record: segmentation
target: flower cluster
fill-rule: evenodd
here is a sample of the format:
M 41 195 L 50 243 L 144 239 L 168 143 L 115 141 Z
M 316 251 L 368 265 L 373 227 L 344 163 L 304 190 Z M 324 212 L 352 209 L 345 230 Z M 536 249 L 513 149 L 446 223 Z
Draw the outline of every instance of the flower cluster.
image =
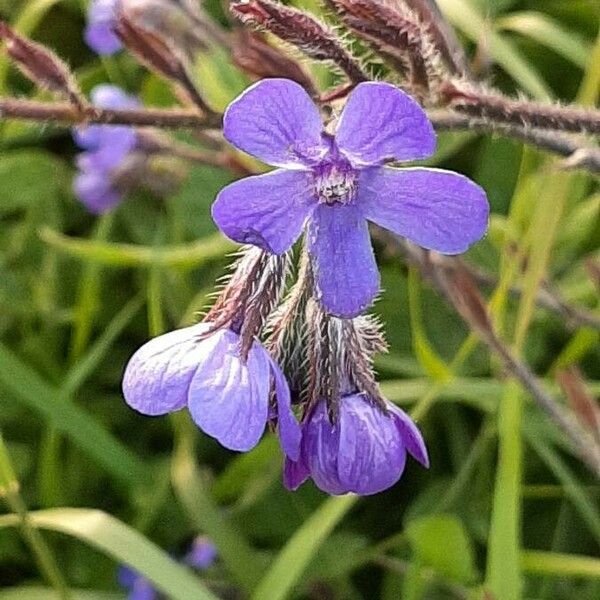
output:
M 461 253 L 486 233 L 488 206 L 484 191 L 464 176 L 438 169 L 387 167 L 388 162 L 422 159 L 434 153 L 435 135 L 427 116 L 415 101 L 394 86 L 383 83 L 362 83 L 351 93 L 340 117 L 324 127 L 318 110 L 301 86 L 289 80 L 271 79 L 254 84 L 229 106 L 224 116 L 224 137 L 235 146 L 277 168 L 274 172 L 242 179 L 221 190 L 213 206 L 213 218 L 221 230 L 232 239 L 246 245 L 230 279 L 202 323 L 166 334 L 148 342 L 133 355 L 126 369 L 122 386 L 127 403 L 145 415 L 160 415 L 187 407 L 196 425 L 227 448 L 244 452 L 256 446 L 267 424 L 278 430 L 285 457 L 284 484 L 294 490 L 310 477 L 319 488 L 330 494 L 373 494 L 392 486 L 401 477 L 408 453 L 426 467 L 429 459 L 421 434 L 409 417 L 382 397 L 371 367 L 374 354 L 387 348 L 376 320 L 362 314 L 379 292 L 379 275 L 370 241 L 368 222 L 374 223 L 425 248 L 448 254 Z M 297 279 L 284 300 L 290 249 L 304 231 L 305 237 Z
M 119 188 L 118 181 L 119 170 L 138 145 L 138 136 L 134 129 L 128 126 L 106 125 L 94 125 L 75 128 L 73 134 L 75 141 L 84 151 L 78 156 L 77 163 L 79 173 L 74 182 L 74 189 L 77 196 L 90 211 L 97 214 L 105 212 L 119 203 L 123 195 L 123 190 Z M 96 87 L 92 90 L 91 97 L 93 104 L 101 108 L 112 109 L 130 109 L 139 107 L 139 102 L 116 86 L 104 84 Z
M 151 582 L 142 575 L 129 567 L 123 566 L 119 569 L 117 578 L 119 585 L 127 591 L 127 600 L 158 600 L 159 594 Z M 207 569 L 212 566 L 217 557 L 217 551 L 215 546 L 204 536 L 198 536 L 194 541 L 191 546 L 183 561 L 186 564 L 194 568 L 201 570 Z

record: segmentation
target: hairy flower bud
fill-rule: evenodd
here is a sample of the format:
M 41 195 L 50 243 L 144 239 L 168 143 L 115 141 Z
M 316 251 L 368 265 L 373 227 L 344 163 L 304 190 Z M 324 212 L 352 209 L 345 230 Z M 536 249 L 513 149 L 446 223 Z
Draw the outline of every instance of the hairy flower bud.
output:
M 244 24 L 271 32 L 279 38 L 297 48 L 312 59 L 323 61 L 331 61 L 343 71 L 351 81 L 359 83 L 368 79 L 355 58 L 344 48 L 340 40 L 322 23 L 300 10 L 267 0 L 233 0 L 230 5 L 231 12 Z
M 164 77 L 175 82 L 181 86 L 192 102 L 217 124 L 221 119 L 206 103 L 198 91 L 188 74 L 183 54 L 171 45 L 167 39 L 151 30 L 142 27 L 139 22 L 132 19 L 124 12 L 120 12 L 117 19 L 116 30 L 122 41 L 137 58 L 150 69 L 158 73 Z
M 234 30 L 232 50 L 233 61 L 247 73 L 259 79 L 279 77 L 283 77 L 297 82 L 313 97 L 317 95 L 314 83 L 310 77 L 298 62 L 290 58 L 270 44 L 266 40 L 260 33 L 248 31 L 245 27 Z
M 446 74 L 444 63 L 444 55 L 437 47 L 427 25 L 420 20 L 419 16 L 404 6 L 389 6 L 373 0 L 326 0 L 328 5 L 338 14 L 344 24 L 356 34 L 366 40 L 406 78 L 407 84 L 413 92 L 424 96 L 438 81 L 443 79 Z
M 182 52 L 192 59 L 197 50 L 204 49 L 211 42 L 222 40 L 222 35 L 212 22 L 204 16 L 200 10 L 199 5 L 191 0 L 121 0 L 120 7 L 120 13 L 143 29 L 151 32 Z
M 9 27 L 6 23 L 0 21 L 0 39 L 5 40 L 7 51 L 12 60 L 16 63 L 26 77 L 40 87 L 66 96 L 72 104 L 81 109 L 85 106 L 85 101 L 68 67 L 49 49 L 22 36 Z

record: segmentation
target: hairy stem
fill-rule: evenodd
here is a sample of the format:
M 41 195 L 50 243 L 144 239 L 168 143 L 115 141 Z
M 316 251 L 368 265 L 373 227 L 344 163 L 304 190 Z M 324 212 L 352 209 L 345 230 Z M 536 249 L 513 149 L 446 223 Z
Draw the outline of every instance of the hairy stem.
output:
M 145 126 L 169 129 L 186 128 L 196 129 L 219 128 L 221 117 L 205 116 L 193 110 L 177 109 L 106 109 L 90 106 L 80 109 L 70 104 L 62 103 L 50 103 L 10 98 L 0 99 L 0 119 L 6 119 L 11 118 L 43 122 L 50 121 L 71 125 L 101 124 Z

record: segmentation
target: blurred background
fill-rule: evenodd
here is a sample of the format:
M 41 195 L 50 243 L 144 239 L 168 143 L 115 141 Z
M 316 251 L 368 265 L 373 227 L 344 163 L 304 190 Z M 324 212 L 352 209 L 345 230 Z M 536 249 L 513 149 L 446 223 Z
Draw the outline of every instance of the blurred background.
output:
M 600 485 L 559 432 L 439 296 L 380 241 L 375 244 L 385 290 L 373 311 L 382 318 L 391 351 L 376 362 L 385 395 L 417 418 L 429 448 L 431 467 L 427 472 L 410 460 L 400 484 L 371 498 L 328 498 L 309 482 L 292 494 L 281 486 L 281 451 L 270 433 L 250 454 L 230 453 L 195 428 L 186 414 L 147 419 L 126 407 L 119 386 L 126 360 L 147 338 L 194 321 L 229 262 L 232 246 L 216 231 L 209 214 L 216 192 L 237 176 L 229 170 L 170 157 L 153 163 L 143 188 L 133 189 L 115 209 L 100 216 L 89 213 L 73 191 L 78 149 L 67 127 L 2 119 L 0 123 L 0 430 L 2 434 L 0 492 L 0 598 L 54 598 L 64 581 L 63 597 L 94 599 L 123 598 L 134 588 L 117 577 L 119 567 L 127 563 L 173 598 L 202 598 L 169 557 L 181 560 L 200 533 L 216 546 L 217 558 L 195 576 L 221 598 L 398 599 L 597 600 L 600 596 Z M 560 169 L 557 159 L 502 137 L 462 132 L 440 134 L 440 147 L 431 164 L 465 173 L 487 190 L 493 213 L 489 234 L 464 259 L 492 275 L 491 312 L 508 345 L 520 334 L 521 356 L 561 400 L 560 373 L 570 373 L 592 398 L 600 393 L 599 331 L 495 286 L 500 281 L 528 289 L 549 281 L 567 303 L 597 312 L 600 250 L 600 196 L 595 178 L 582 172 Z M 593 0 L 441 0 L 438 4 L 456 30 L 477 74 L 511 95 L 595 104 L 600 87 L 600 4 Z M 85 44 L 86 0 L 0 0 L 0 17 L 22 33 L 52 48 L 71 68 L 86 95 L 100 82 L 118 85 L 150 106 L 172 106 L 176 101 L 169 85 L 123 52 L 100 58 Z M 192 75 L 211 105 L 221 109 L 252 81 L 222 49 L 199 50 Z M 53 100 L 12 68 L 0 51 L 0 95 Z M 338 81 L 326 66 L 303 62 L 322 90 Z M 233 26 L 223 4 L 209 0 L 204 9 L 225 30 Z M 322 16 L 326 13 L 317 1 L 305 0 L 294 4 Z M 199 143 L 185 134 L 176 134 L 179 143 Z

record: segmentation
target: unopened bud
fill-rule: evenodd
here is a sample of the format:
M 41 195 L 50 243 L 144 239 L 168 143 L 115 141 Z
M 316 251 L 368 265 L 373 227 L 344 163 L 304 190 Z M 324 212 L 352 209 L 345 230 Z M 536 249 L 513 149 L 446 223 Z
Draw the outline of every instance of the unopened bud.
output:
M 341 42 L 325 25 L 301 10 L 289 7 L 267 0 L 233 0 L 230 5 L 231 11 L 243 24 L 270 32 L 282 40 L 294 46 L 313 59 L 321 61 L 330 61 L 336 65 L 354 82 L 361 82 L 368 79 L 357 61 L 344 47 Z
M 216 124 L 220 119 L 206 103 L 199 93 L 188 74 L 183 58 L 177 50 L 167 43 L 162 36 L 158 36 L 153 32 L 144 28 L 121 11 L 118 16 L 117 25 L 117 33 L 129 50 L 144 64 L 150 69 L 158 73 L 164 77 L 179 84 L 185 91 L 191 100 L 205 113 L 207 117 L 214 118 Z
M 424 25 L 436 48 L 442 56 L 446 66 L 450 72 L 456 75 L 462 75 L 466 73 L 468 69 L 466 56 L 464 50 L 455 33 L 443 16 L 434 0 L 404 0 L 405 4 L 416 14 Z
M 422 90 L 429 90 L 437 80 L 443 78 L 442 55 L 435 45 L 429 34 L 427 26 L 423 24 L 416 14 L 402 6 L 388 6 L 374 0 L 327 0 L 327 4 L 336 12 L 344 24 L 356 34 L 370 43 L 376 51 L 389 61 L 406 79 L 413 93 Z
M 140 27 L 150 32 L 192 59 L 196 51 L 206 48 L 211 41 L 218 41 L 219 33 L 215 26 L 200 12 L 198 4 L 188 0 L 121 0 L 120 13 Z
M 81 109 L 85 106 L 85 101 L 67 66 L 49 49 L 22 36 L 9 27 L 6 23 L 0 21 L 0 39 L 5 40 L 7 50 L 10 57 L 18 66 L 25 76 L 41 88 L 65 95 L 77 108 Z
M 268 43 L 261 34 L 249 31 L 243 28 L 239 28 L 234 32 L 232 52 L 234 62 L 247 73 L 259 79 L 280 77 L 289 79 L 297 82 L 312 96 L 316 95 L 314 83 L 302 67 L 296 62 Z

